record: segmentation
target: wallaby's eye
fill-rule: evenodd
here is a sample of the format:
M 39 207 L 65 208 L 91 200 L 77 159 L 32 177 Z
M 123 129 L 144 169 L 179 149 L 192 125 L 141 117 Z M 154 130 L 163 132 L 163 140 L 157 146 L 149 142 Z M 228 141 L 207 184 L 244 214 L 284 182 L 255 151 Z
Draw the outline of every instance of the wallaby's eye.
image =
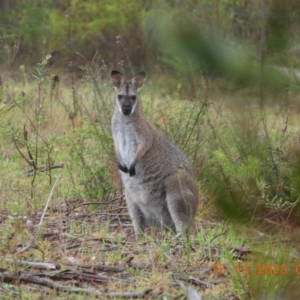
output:
M 122 95 L 118 95 L 118 99 L 121 100 L 122 99 Z
M 136 100 L 136 96 L 134 95 L 130 98 L 132 98 L 132 100 Z

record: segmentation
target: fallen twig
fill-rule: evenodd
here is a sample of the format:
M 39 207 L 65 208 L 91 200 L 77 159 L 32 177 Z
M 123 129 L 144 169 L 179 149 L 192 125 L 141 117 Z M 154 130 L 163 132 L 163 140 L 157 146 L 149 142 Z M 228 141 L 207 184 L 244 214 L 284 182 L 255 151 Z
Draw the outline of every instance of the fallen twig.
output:
M 34 276 L 51 278 L 53 280 L 71 280 L 88 281 L 105 283 L 113 281 L 120 281 L 120 279 L 113 277 L 105 276 L 107 275 L 96 274 L 88 272 L 81 272 L 73 270 L 65 270 L 57 272 L 39 273 L 35 273 Z
M 54 191 L 54 189 L 60 177 L 60 175 L 59 175 L 56 180 L 54 184 L 53 185 L 51 190 L 47 201 L 44 208 L 40 221 L 37 228 L 36 232 L 30 241 L 27 246 L 24 247 L 17 251 L 17 254 L 19 254 L 26 251 L 27 250 L 32 247 L 38 235 L 42 225 L 46 212 L 50 203 L 51 198 Z
M 127 269 L 123 266 L 116 266 L 118 267 L 105 265 L 98 264 L 94 265 L 88 264 L 89 265 L 71 264 L 67 264 L 67 266 L 73 266 L 78 268 L 87 269 L 91 269 L 96 271 L 109 272 L 122 272 L 126 270 Z
M 108 298 L 115 298 L 134 299 L 141 298 L 149 294 L 151 291 L 150 289 L 140 292 L 119 292 L 103 293 L 98 290 L 94 289 L 87 289 L 67 286 L 65 285 L 59 284 L 55 282 L 29 274 L 25 274 L 23 273 L 19 274 L 11 273 L 0 273 L 0 279 L 2 282 L 11 283 L 16 281 L 20 281 L 32 283 L 47 287 L 53 289 L 65 292 L 74 293 L 80 293 L 100 296 Z
M 191 276 L 188 276 L 188 279 L 194 283 L 198 285 L 203 286 L 206 288 L 211 288 L 214 284 L 218 284 L 223 282 L 223 280 L 219 280 L 207 281 L 201 280 Z
M 186 299 L 189 300 L 201 300 L 202 298 L 198 293 L 196 290 L 191 287 L 186 287 L 182 281 L 178 280 L 176 280 L 176 284 L 177 282 L 182 289 L 183 289 L 186 294 Z
M 77 205 L 71 208 L 73 210 L 79 207 L 89 205 L 105 205 L 110 204 L 117 201 L 118 200 L 123 198 L 124 196 L 124 194 L 121 195 L 111 200 L 104 202 L 85 202 Z
M 59 264 L 55 263 L 54 263 L 36 262 L 19 260 L 7 259 L 5 259 L 5 261 L 12 262 L 19 265 L 26 267 L 30 267 L 30 268 L 42 270 L 42 269 L 53 270 L 58 270 L 62 267 Z
M 114 242 L 112 239 L 104 238 L 95 238 L 85 239 L 81 237 L 73 237 L 72 239 L 77 242 L 73 243 L 71 242 L 65 243 L 60 245 L 60 248 L 63 249 L 67 250 L 72 249 L 79 247 L 83 245 L 83 243 L 96 242 L 101 242 L 109 244 L 111 246 L 108 246 L 98 250 L 98 251 L 103 252 L 105 252 L 115 250 L 119 248 L 119 246 L 120 245 L 124 245 L 126 243 L 118 242 L 118 245 L 114 244 Z
M 106 252 L 118 249 L 120 248 L 117 246 L 109 246 L 111 247 L 107 247 L 100 249 L 96 250 L 99 252 Z M 71 245 L 68 245 L 64 247 L 62 247 L 66 250 L 74 249 L 82 246 L 82 242 L 74 244 Z

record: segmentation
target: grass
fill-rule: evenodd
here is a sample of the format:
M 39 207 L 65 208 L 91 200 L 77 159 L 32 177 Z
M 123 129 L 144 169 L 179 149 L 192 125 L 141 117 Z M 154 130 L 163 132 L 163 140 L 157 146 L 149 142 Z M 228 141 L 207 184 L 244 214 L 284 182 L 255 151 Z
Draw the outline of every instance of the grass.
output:
M 116 167 L 110 128 L 110 118 L 113 111 L 112 90 L 110 80 L 97 81 L 99 74 L 87 68 L 85 79 L 72 87 L 62 81 L 59 87 L 51 87 L 51 80 L 41 64 L 35 80 L 25 85 L 15 81 L 7 81 L 3 88 L 3 100 L 16 105 L 1 116 L 2 155 L 0 173 L 0 232 L 1 274 L 19 272 L 37 274 L 33 269 L 18 264 L 17 260 L 41 262 L 55 262 L 61 266 L 61 270 L 43 271 L 54 282 L 73 288 L 94 289 L 104 297 L 113 292 L 121 293 L 152 290 L 142 295 L 148 299 L 189 299 L 188 294 L 196 291 L 205 299 L 292 299 L 299 295 L 298 248 L 300 232 L 298 224 L 298 179 L 297 156 L 299 152 L 297 130 L 299 119 L 286 105 L 271 105 L 263 112 L 254 105 L 243 105 L 235 100 L 247 98 L 243 96 L 221 95 L 212 91 L 203 92 L 195 102 L 180 101 L 168 96 L 163 99 L 158 91 L 142 88 L 142 99 L 147 117 L 187 153 L 193 164 L 198 181 L 201 203 L 191 238 L 176 240 L 167 232 L 150 232 L 137 243 L 133 237 L 133 232 Z M 0 283 L 3 299 L 51 299 L 58 296 L 62 299 L 86 299 L 84 292 L 71 293 L 27 283 L 16 276 L 14 280 Z M 58 185 L 54 188 L 49 207 L 40 228 L 38 224 L 53 185 L 59 175 Z M 86 273 L 107 276 L 101 282 L 85 279 Z M 20 253 L 20 249 L 28 244 L 39 229 L 34 247 Z M 115 270 L 108 272 L 95 269 L 97 265 L 122 268 L 121 273 Z M 48 167 L 62 163 L 65 167 L 53 169 Z M 247 96 L 250 102 L 255 104 L 256 96 Z M 81 277 L 76 276 L 70 272 L 81 272 Z M 28 132 L 25 139 L 24 126 Z M 89 299 L 98 297 L 90 294 Z M 114 300 L 118 295 L 110 295 Z

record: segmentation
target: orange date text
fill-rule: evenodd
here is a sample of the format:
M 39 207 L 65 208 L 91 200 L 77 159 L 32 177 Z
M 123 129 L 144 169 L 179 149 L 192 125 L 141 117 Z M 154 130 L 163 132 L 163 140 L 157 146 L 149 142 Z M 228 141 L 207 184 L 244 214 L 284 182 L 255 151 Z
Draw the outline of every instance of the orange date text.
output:
M 274 263 L 268 263 L 250 264 L 250 266 L 246 263 L 239 263 L 234 266 L 236 267 L 235 268 L 237 273 L 246 275 L 246 274 L 269 275 L 285 275 L 289 273 L 289 272 L 293 272 L 295 274 L 300 275 L 300 263 L 295 265 L 294 267 L 289 264 L 289 265 L 284 263 L 280 264 Z M 212 267 L 212 274 L 217 275 L 227 275 L 229 272 L 225 264 L 213 264 Z

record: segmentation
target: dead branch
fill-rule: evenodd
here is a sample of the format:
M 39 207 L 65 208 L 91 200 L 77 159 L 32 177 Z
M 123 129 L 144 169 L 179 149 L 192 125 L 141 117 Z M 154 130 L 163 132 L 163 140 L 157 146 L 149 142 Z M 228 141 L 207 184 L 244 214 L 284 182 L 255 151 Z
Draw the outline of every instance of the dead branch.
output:
M 109 266 L 97 264 L 97 265 L 92 266 L 94 267 L 92 268 L 97 271 L 108 272 L 122 272 L 126 271 L 125 267 L 123 266 L 119 266 L 115 267 L 113 266 Z
M 33 165 L 34 170 L 36 170 L 37 166 L 36 167 L 35 161 L 31 153 L 28 143 L 28 130 L 27 132 L 26 127 L 24 124 L 23 131 L 23 136 L 25 143 L 26 148 L 28 153 L 29 160 L 27 160 L 32 167 Z
M 121 195 L 109 201 L 105 202 L 85 202 L 77 205 L 71 208 L 71 210 L 73 210 L 79 207 L 89 205 L 105 205 L 110 204 L 117 201 L 118 200 L 123 198 L 124 196 L 124 194 Z
M 62 163 L 57 164 L 52 166 L 42 166 L 35 169 L 32 169 L 26 172 L 25 175 L 28 176 L 34 175 L 35 171 L 37 174 L 42 173 L 53 169 L 64 168 L 64 164 Z
M 115 250 L 119 248 L 119 246 L 114 243 L 114 241 L 108 239 L 102 238 L 96 238 L 84 239 L 81 237 L 72 237 L 73 241 L 77 241 L 76 242 L 72 244 L 68 243 L 64 243 L 60 245 L 60 248 L 63 249 L 67 250 L 72 249 L 79 247 L 83 245 L 83 243 L 96 242 L 101 242 L 106 243 L 111 245 L 98 250 L 100 252 L 105 252 Z M 70 236 L 66 234 L 65 236 L 69 237 L 67 236 Z M 125 244 L 123 243 L 122 243 L 123 245 Z
M 126 271 L 126 268 L 123 266 L 116 266 L 118 267 L 105 265 L 98 264 L 94 265 L 88 264 L 89 265 L 71 264 L 66 264 L 72 266 L 79 268 L 86 269 L 91 269 L 95 271 L 110 272 L 122 272 Z
M 7 259 L 4 260 L 6 261 L 17 264 L 22 266 L 41 270 L 45 269 L 50 270 L 58 270 L 62 267 L 57 263 L 52 263 L 36 262 L 19 260 Z
M 0 273 L 0 281 L 7 283 L 13 283 L 17 281 L 32 283 L 39 285 L 49 287 L 47 288 L 53 289 L 64 292 L 73 293 L 80 293 L 100 296 L 109 298 L 113 298 L 134 299 L 141 298 L 147 295 L 151 292 L 151 288 L 141 292 L 119 292 L 103 293 L 98 290 L 94 289 L 89 289 L 79 288 L 67 286 L 42 278 L 29 274 L 23 273 L 19 274 L 11 273 Z
M 178 280 L 174 281 L 183 289 L 186 294 L 186 299 L 189 300 L 202 300 L 202 298 L 198 293 L 196 290 L 189 286 L 187 288 L 182 281 Z
M 13 141 L 16 148 L 19 153 L 27 163 L 31 166 L 32 164 L 22 152 L 19 147 L 18 148 L 17 142 L 15 138 L 16 137 L 13 137 Z
M 118 249 L 120 247 L 116 246 L 112 246 L 104 248 L 97 250 L 100 252 L 106 252 Z M 64 247 L 62 247 L 66 250 L 74 249 L 82 246 L 82 243 L 75 243 L 77 244 L 69 245 L 68 245 Z
M 150 268 L 150 265 L 148 265 L 139 261 L 135 259 L 133 258 L 135 257 L 130 257 L 126 262 L 129 266 L 135 269 L 142 270 L 146 270 Z
M 193 283 L 198 285 L 200 286 L 204 286 L 206 288 L 211 288 L 214 284 L 218 284 L 223 282 L 223 280 L 219 280 L 207 281 L 201 280 L 191 276 L 188 276 L 189 281 L 193 282 Z
M 88 272 L 81 272 L 73 270 L 62 270 L 64 271 L 45 273 L 40 273 L 34 274 L 34 276 L 43 277 L 48 277 L 52 279 L 53 280 L 69 280 L 88 281 L 105 283 L 113 281 L 120 281 L 120 279 L 113 277 L 105 276 L 107 275 L 96 274 Z
M 41 227 L 47 210 L 50 203 L 51 198 L 54 191 L 54 189 L 60 177 L 60 175 L 59 175 L 56 180 L 51 190 L 47 201 L 45 206 L 39 223 L 37 228 L 36 232 L 28 244 L 28 245 L 17 251 L 17 254 L 24 252 L 33 246 L 38 235 Z
M 30 123 L 30 124 L 38 136 L 44 143 L 46 145 L 47 145 L 47 141 L 43 138 L 44 137 L 40 135 L 38 130 L 33 121 L 23 108 L 17 101 L 14 101 L 15 105 L 19 107 Z

